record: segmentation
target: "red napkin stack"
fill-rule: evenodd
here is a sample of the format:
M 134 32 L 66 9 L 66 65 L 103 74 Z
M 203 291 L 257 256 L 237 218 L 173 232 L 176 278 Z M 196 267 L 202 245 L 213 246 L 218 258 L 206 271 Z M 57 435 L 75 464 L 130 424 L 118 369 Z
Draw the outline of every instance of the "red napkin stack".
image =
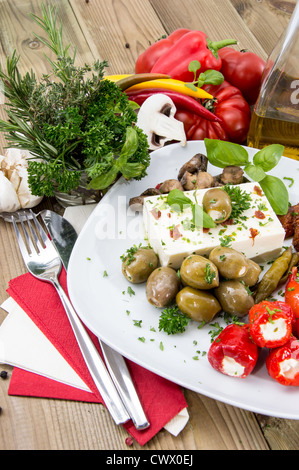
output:
M 27 273 L 10 281 L 7 292 L 27 314 L 90 389 L 92 393 L 86 392 L 24 370 L 14 368 L 8 391 L 9 395 L 14 395 L 63 399 L 100 403 L 104 404 L 102 398 L 97 390 L 89 373 L 58 295 L 52 285 L 35 279 L 31 274 Z M 155 435 L 173 418 L 187 406 L 185 399 L 180 387 L 132 362 L 127 359 L 127 363 L 146 414 L 151 424 L 148 429 L 138 432 L 130 420 L 124 427 L 139 444 L 143 445 Z M 67 293 L 66 272 L 62 270 L 60 277 L 60 283 Z M 100 347 L 96 336 L 89 331 L 88 332 L 101 355 Z

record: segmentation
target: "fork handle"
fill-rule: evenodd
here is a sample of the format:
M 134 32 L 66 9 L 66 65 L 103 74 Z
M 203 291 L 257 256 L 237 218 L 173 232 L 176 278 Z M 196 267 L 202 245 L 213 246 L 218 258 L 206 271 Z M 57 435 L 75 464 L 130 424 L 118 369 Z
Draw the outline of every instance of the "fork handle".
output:
M 130 419 L 130 418 L 106 368 L 105 365 L 92 341 L 86 331 L 72 305 L 60 284 L 56 276 L 50 279 L 56 290 L 60 298 L 65 310 L 83 356 L 87 366 L 96 386 L 100 393 L 105 403 L 105 404 L 116 424 L 124 423 Z

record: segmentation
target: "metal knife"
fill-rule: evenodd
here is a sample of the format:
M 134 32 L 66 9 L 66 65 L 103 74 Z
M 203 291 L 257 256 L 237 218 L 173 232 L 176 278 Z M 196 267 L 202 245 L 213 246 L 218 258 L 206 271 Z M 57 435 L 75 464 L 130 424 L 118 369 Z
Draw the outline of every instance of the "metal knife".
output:
M 135 427 L 139 430 L 146 429 L 150 424 L 145 414 L 128 369 L 125 360 L 122 355 L 104 343 L 98 338 L 108 370 L 127 411 L 131 418 Z M 48 210 L 43 210 L 40 214 L 55 246 L 59 254 L 65 269 L 67 271 L 69 259 L 74 245 L 77 239 L 77 234 L 70 222 L 55 212 Z

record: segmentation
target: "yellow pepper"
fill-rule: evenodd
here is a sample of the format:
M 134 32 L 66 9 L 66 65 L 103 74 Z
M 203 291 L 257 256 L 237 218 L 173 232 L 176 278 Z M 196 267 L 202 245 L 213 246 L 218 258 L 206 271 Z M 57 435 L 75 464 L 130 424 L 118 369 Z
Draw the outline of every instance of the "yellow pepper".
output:
M 131 76 L 133 74 L 120 74 L 116 75 L 110 75 L 110 76 L 108 75 L 103 78 L 111 81 L 116 82 L 123 79 Z
M 181 93 L 192 97 L 196 99 L 210 99 L 214 97 L 208 93 L 204 90 L 200 88 L 194 90 L 188 87 L 185 82 L 174 79 L 168 78 L 166 79 L 159 79 L 147 81 L 142 82 L 134 85 L 126 89 L 126 92 L 140 91 L 140 90 L 153 88 L 166 89 Z

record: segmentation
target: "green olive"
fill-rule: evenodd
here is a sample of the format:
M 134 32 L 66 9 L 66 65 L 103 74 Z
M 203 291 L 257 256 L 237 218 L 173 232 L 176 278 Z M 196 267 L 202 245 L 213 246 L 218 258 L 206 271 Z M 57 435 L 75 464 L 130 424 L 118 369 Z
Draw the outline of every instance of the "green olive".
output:
M 213 219 L 215 223 L 221 223 L 225 221 L 230 217 L 232 209 L 231 200 L 229 196 L 223 189 L 219 188 L 212 188 L 205 192 L 202 202 L 203 208 L 206 213 Z
M 151 273 L 147 280 L 146 287 L 146 296 L 148 301 L 153 305 L 157 307 L 164 307 L 168 305 L 175 297 L 179 290 L 180 286 L 180 281 L 179 277 L 177 273 L 173 268 L 167 267 L 158 267 Z
M 211 251 L 209 255 L 209 259 L 217 266 L 220 276 L 221 276 L 227 279 L 237 279 L 245 276 L 249 268 L 249 263 L 247 257 L 240 252 L 229 247 L 225 247 L 217 246 Z
M 185 286 L 190 286 L 199 289 L 211 289 L 218 286 L 219 282 L 219 277 L 218 270 L 214 263 L 209 260 L 203 256 L 199 255 L 190 255 L 183 261 L 180 270 L 180 274 L 182 281 Z
M 136 251 L 129 256 L 125 257 L 122 262 L 122 272 L 126 278 L 132 283 L 142 283 L 146 281 L 151 273 L 157 268 L 158 264 L 158 258 L 156 254 L 153 249 L 146 247 L 139 247 Z
M 241 281 L 237 280 L 229 280 L 220 282 L 219 286 L 215 289 L 214 293 L 222 307 L 223 310 L 231 315 L 235 315 L 239 317 L 242 317 L 246 315 L 254 304 L 254 300 L 252 295 L 248 291 L 245 286 Z
M 215 316 L 215 315 L 221 311 L 221 306 L 217 299 L 213 295 L 208 292 L 195 289 L 191 287 L 185 287 L 181 290 L 180 290 L 176 296 L 176 302 L 181 312 L 186 314 L 193 320 L 201 322 L 203 321 L 208 322 L 212 320 Z
M 244 282 L 245 285 L 250 287 L 256 285 L 259 279 L 259 277 L 261 273 L 261 268 L 257 263 L 250 259 L 247 259 L 248 263 L 248 269 L 246 273 L 243 277 L 239 278 Z

